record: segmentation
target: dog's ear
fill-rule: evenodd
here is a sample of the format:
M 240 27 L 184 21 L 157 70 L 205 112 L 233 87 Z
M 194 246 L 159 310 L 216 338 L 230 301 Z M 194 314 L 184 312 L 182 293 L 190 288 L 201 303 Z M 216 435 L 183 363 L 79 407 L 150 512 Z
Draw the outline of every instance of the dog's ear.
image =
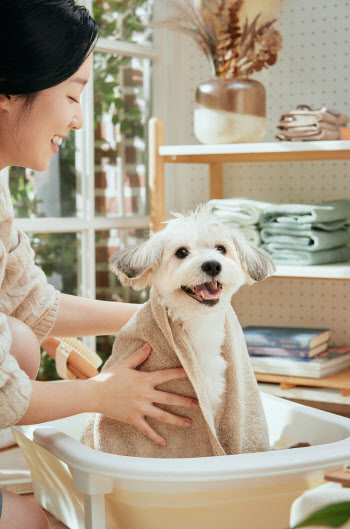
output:
M 143 243 L 122 249 L 113 254 L 109 260 L 111 270 L 115 273 L 123 285 L 132 286 L 135 290 L 140 290 L 149 285 L 149 277 L 153 267 L 160 261 L 163 248 L 162 238 L 157 233 Z
M 243 269 L 246 275 L 248 284 L 263 280 L 272 275 L 276 270 L 275 264 L 270 256 L 262 249 L 248 242 L 243 234 L 238 229 L 232 229 L 231 233 L 234 244 Z

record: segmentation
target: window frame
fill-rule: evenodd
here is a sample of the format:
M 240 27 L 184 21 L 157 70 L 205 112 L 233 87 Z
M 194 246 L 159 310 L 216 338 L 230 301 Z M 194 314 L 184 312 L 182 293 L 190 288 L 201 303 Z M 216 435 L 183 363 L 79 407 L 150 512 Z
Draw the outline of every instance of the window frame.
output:
M 89 81 L 82 94 L 81 102 L 84 116 L 84 125 L 82 129 L 76 132 L 76 151 L 81 153 L 76 159 L 76 166 L 81 178 L 80 190 L 77 196 L 77 213 L 75 217 L 54 217 L 36 218 L 18 218 L 14 221 L 20 229 L 27 233 L 43 234 L 48 233 L 76 233 L 81 235 L 81 254 L 86 258 L 78 260 L 78 283 L 77 288 L 79 296 L 92 299 L 96 299 L 96 264 L 95 237 L 96 231 L 103 230 L 133 228 L 149 228 L 150 215 L 124 215 L 113 218 L 95 215 L 95 174 L 94 139 L 94 78 L 92 70 Z M 165 100 L 164 87 L 164 79 L 161 74 L 163 53 L 160 52 L 164 36 L 160 39 L 155 34 L 155 43 L 149 46 L 112 39 L 100 38 L 97 43 L 94 52 L 120 54 L 124 56 L 149 59 L 152 70 L 152 92 L 151 101 L 154 115 L 165 116 L 164 105 Z M 82 339 L 88 346 L 95 350 L 96 344 L 96 338 L 91 336 Z M 3 184 L 8 185 L 9 170 L 0 171 L 0 180 Z M 86 6 L 92 14 L 92 0 L 81 0 L 77 3 Z M 81 162 L 77 164 L 78 157 Z
M 122 228 L 149 228 L 149 215 L 125 215 L 113 218 L 101 216 L 96 216 L 95 207 L 95 171 L 94 148 L 94 80 L 92 71 L 88 84 L 82 94 L 82 106 L 84 117 L 84 125 L 82 129 L 76 132 L 76 150 L 82 153 L 76 159 L 81 161 L 81 166 L 77 166 L 81 179 L 81 188 L 77 196 L 77 202 L 80 206 L 75 217 L 45 217 L 44 222 L 42 218 L 16 219 L 16 225 L 25 232 L 41 234 L 48 233 L 81 233 L 81 254 L 87 257 L 81 261 L 79 273 L 80 281 L 77 289 L 80 296 L 94 299 L 96 295 L 96 274 L 95 235 L 96 231 Z M 97 43 L 94 52 L 120 54 L 124 56 L 149 59 L 153 63 L 158 61 L 159 53 L 153 46 L 149 46 L 110 39 L 100 38 Z M 92 12 L 92 0 L 78 2 L 85 6 Z M 3 174 L 4 182 L 8 177 L 8 171 Z

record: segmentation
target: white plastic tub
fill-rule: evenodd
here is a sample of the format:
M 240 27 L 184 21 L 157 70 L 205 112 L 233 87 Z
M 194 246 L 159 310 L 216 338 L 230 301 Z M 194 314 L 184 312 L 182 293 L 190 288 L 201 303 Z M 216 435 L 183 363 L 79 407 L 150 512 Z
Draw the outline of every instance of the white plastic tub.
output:
M 283 446 L 294 441 L 308 441 L 313 447 L 260 453 L 207 458 L 168 460 L 134 458 L 97 452 L 79 443 L 86 416 L 82 415 L 41 425 L 14 427 L 14 434 L 30 466 L 36 499 L 71 529 L 181 529 L 285 529 L 288 525 L 291 504 L 304 490 L 320 485 L 323 481 L 324 470 L 350 461 L 350 420 L 345 418 L 300 405 L 262 393 L 272 445 Z

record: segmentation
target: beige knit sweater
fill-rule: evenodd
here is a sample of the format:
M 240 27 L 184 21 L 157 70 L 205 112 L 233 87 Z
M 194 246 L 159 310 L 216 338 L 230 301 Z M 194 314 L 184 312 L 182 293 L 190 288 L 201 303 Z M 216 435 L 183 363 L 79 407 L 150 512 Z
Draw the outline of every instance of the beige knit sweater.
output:
M 31 248 L 27 235 L 15 227 L 14 223 L 13 208 L 8 190 L 0 183 L 0 331 L 0 429 L 16 424 L 26 411 L 28 406 L 31 392 L 31 383 L 25 372 L 20 369 L 18 363 L 9 353 L 12 337 L 7 321 L 7 316 L 11 316 L 20 320 L 30 327 L 40 342 L 46 337 L 55 323 L 59 305 L 60 293 L 47 283 L 45 274 L 34 263 L 34 252 Z

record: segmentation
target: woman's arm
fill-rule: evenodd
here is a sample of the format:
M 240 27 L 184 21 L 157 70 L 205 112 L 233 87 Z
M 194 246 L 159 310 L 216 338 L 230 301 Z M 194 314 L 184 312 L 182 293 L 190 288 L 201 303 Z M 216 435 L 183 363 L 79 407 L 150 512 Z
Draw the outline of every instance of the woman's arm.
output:
M 54 327 L 50 330 L 50 335 L 57 336 L 85 336 L 112 335 L 118 333 L 121 329 L 137 311 L 140 305 L 136 304 L 114 302 L 95 300 L 74 296 L 66 294 L 62 294 L 57 318 Z
M 122 362 L 109 368 L 93 378 L 86 380 L 47 382 L 31 381 L 32 389 L 29 406 L 26 412 L 17 424 L 35 424 L 87 412 L 94 412 L 101 413 L 109 418 L 131 424 L 137 428 L 157 444 L 166 445 L 166 440 L 150 427 L 145 417 L 152 417 L 160 421 L 186 428 L 191 425 L 190 419 L 172 414 L 161 409 L 154 403 L 198 408 L 198 400 L 157 390 L 154 388 L 165 381 L 186 378 L 186 372 L 181 368 L 177 368 L 147 373 L 138 371 L 135 368 L 146 360 L 151 352 L 151 347 L 147 344 Z

